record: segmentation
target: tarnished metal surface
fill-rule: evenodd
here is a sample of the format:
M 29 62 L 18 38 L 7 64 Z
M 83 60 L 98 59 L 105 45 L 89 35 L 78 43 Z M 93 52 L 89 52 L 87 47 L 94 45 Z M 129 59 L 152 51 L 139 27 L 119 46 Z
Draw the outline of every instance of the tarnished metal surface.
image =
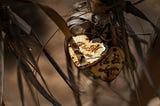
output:
M 69 48 L 69 52 L 72 60 L 78 69 L 85 70 L 85 71 L 87 70 L 89 74 L 95 78 L 98 78 L 104 81 L 110 82 L 111 81 L 115 79 L 124 68 L 125 56 L 123 50 L 119 47 L 118 46 L 112 47 L 108 50 L 108 46 L 103 44 L 102 41 L 98 38 L 97 38 L 90 40 L 89 39 L 86 35 L 76 35 L 78 36 L 74 36 L 71 41 L 70 41 L 68 46 Z
M 85 35 L 75 35 L 77 36 L 73 36 L 73 38 L 69 43 L 68 48 L 69 46 L 69 52 L 74 64 L 80 69 L 83 69 L 93 65 L 98 62 L 105 56 L 108 49 L 107 45 L 103 45 L 105 44 L 103 43 L 102 42 L 99 38 L 96 38 L 91 40 Z
M 125 57 L 124 53 L 122 49 L 118 47 L 111 47 L 107 53 L 107 56 L 101 61 L 97 64 L 87 69 L 90 73 L 91 72 L 93 77 L 96 78 L 100 78 L 101 80 L 109 82 L 115 79 L 124 68 Z

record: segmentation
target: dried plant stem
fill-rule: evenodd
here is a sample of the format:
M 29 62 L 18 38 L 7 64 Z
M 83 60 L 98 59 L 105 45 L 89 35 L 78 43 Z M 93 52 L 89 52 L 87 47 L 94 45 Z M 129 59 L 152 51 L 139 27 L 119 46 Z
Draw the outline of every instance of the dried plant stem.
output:
M 127 37 L 125 36 L 123 40 L 124 42 L 125 47 L 124 45 L 124 47 L 126 51 L 126 56 L 128 64 L 131 70 L 130 71 L 132 78 L 132 79 L 136 93 L 138 105 L 141 106 L 140 97 L 138 91 L 138 89 L 136 85 L 136 81 L 134 73 L 134 68 L 130 57 L 131 57 L 129 52 L 129 48 L 128 44 L 127 39 L 124 39 Z M 125 31 L 122 32 L 124 36 L 125 34 L 126 36 L 125 32 Z M 124 28 L 124 27 L 123 26 L 123 28 Z
M 70 32 L 68 27 L 64 19 L 53 9 L 47 6 L 41 4 L 37 4 L 50 18 L 50 19 L 54 21 L 55 23 L 64 34 L 66 39 L 66 40 L 70 40 L 72 37 L 72 36 L 71 32 Z
M 131 72 L 132 79 L 134 86 L 137 98 L 137 100 L 138 106 L 141 106 L 140 97 L 138 91 L 138 89 L 136 85 L 136 81 L 134 73 L 134 70 L 135 72 L 134 67 L 133 62 L 132 62 L 129 48 L 128 41 L 126 33 L 125 24 L 125 22 L 122 10 L 117 8 L 116 10 L 116 14 L 118 17 L 119 22 L 121 26 L 122 35 L 123 35 L 124 48 L 126 56 L 126 58 L 128 65 L 130 69 L 130 74 Z
M 124 38 L 123 36 L 124 47 L 126 51 L 126 57 L 130 70 L 129 71 L 132 77 L 130 78 L 132 79 L 135 90 L 136 95 L 137 99 L 138 106 L 141 106 L 140 97 L 138 90 L 138 88 L 136 82 L 135 73 L 133 72 L 135 72 L 131 58 L 129 50 L 128 42 L 126 38 L 127 38 L 126 35 L 125 26 L 122 26 L 122 31 Z M 122 18 L 122 25 L 125 25 L 125 21 L 123 19 L 125 18 Z
M 70 82 L 71 85 L 73 89 L 72 88 L 73 93 L 77 106 L 82 106 L 82 104 L 79 91 L 79 85 L 76 84 L 75 78 L 73 72 L 73 70 L 71 62 L 71 58 L 69 56 L 69 52 L 67 47 L 68 43 L 68 42 L 66 39 L 64 45 L 65 48 L 64 49 L 66 54 L 66 58 L 67 64 L 66 62 L 67 66 L 67 69 Z
M 0 34 L 0 106 L 3 104 L 3 100 L 4 86 L 4 41 L 3 37 L 4 39 L 2 32 Z
M 135 5 L 136 5 L 146 0 L 138 0 L 140 1 L 136 1 L 136 2 L 132 4 Z

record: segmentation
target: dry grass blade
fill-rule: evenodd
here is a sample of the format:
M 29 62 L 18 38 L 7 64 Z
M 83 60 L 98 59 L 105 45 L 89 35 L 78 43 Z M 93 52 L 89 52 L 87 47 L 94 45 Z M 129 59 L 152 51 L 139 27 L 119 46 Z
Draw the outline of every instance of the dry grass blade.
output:
M 68 75 L 70 80 L 70 82 L 73 88 L 73 93 L 77 106 L 82 106 L 81 99 L 80 98 L 79 87 L 76 83 L 74 74 L 73 73 L 72 63 L 71 60 L 68 49 L 68 43 L 66 40 L 64 47 L 66 56 L 67 66 Z
M 11 49 L 16 56 L 19 57 L 20 60 L 23 60 L 23 62 L 21 62 L 21 67 L 23 70 L 24 71 L 25 69 L 25 72 L 24 72 L 27 78 L 34 87 L 49 101 L 53 104 L 57 105 L 55 106 L 60 106 L 60 104 L 53 98 L 51 93 L 47 86 L 47 85 L 42 75 L 34 58 L 33 55 L 30 50 L 29 50 L 25 40 L 24 41 L 21 37 L 21 32 L 20 34 L 21 30 L 23 30 L 27 33 L 27 31 L 25 31 L 25 26 L 22 28 L 21 27 L 23 23 L 20 22 L 22 21 L 26 24 L 28 24 L 24 22 L 26 21 L 23 21 L 23 19 L 13 17 L 11 18 L 13 22 L 14 23 L 16 24 L 11 24 L 9 27 L 8 37 L 10 38 L 8 38 L 9 42 L 8 40 L 10 47 L 11 45 Z M 48 92 L 46 91 L 36 78 L 33 73 L 30 67 L 30 66 L 37 72 L 45 85 L 46 89 L 47 87 Z M 28 72 L 29 70 L 31 75 L 29 75 L 27 74 L 27 70 Z M 26 36 L 30 36 L 29 34 L 26 34 Z M 48 93 L 49 91 L 49 95 Z M 21 20 L 18 20 L 19 19 Z M 20 41 L 22 42 L 19 42 Z
M 23 75 L 29 89 L 29 91 L 30 91 L 34 102 L 36 106 L 40 106 L 40 104 L 39 100 L 37 96 L 38 96 L 36 92 L 35 94 L 35 90 L 34 90 L 32 85 L 23 72 L 22 73 Z
M 0 105 L 4 104 L 3 103 L 4 87 L 4 39 L 1 31 L 0 33 Z
M 53 20 L 64 34 L 66 36 L 66 40 L 69 40 L 71 38 L 71 34 L 66 23 L 62 17 L 54 10 L 51 8 L 47 6 L 41 5 L 43 4 L 38 4 L 41 9 Z M 56 62 L 50 55 L 46 49 L 44 47 L 43 51 L 46 56 L 51 63 L 55 68 L 57 71 L 68 85 L 72 90 L 73 90 L 73 89 L 70 84 L 67 77 L 66 76 Z M 43 49 L 43 47 L 39 41 L 39 40 L 36 35 L 35 37 L 41 46 Z M 31 34 L 35 35 L 34 33 Z
M 123 37 L 122 39 L 123 41 L 124 49 L 126 57 L 126 59 L 128 66 L 128 70 L 130 70 L 130 72 L 132 76 L 132 78 L 131 76 L 133 82 L 136 93 L 137 99 L 136 97 L 137 101 L 137 105 L 140 106 L 141 106 L 140 97 L 138 91 L 138 89 L 136 85 L 137 85 L 136 83 L 134 71 L 136 70 L 134 66 L 134 62 L 132 61 L 130 49 L 128 43 L 128 36 L 126 32 L 125 24 L 125 20 L 122 8 L 120 7 L 116 7 L 115 10 L 115 14 L 114 12 L 115 16 L 116 18 L 117 16 L 117 21 L 118 21 L 120 25 L 120 29 L 122 33 Z
M 21 74 L 20 65 L 18 63 L 17 70 L 17 78 L 18 84 L 20 95 L 21 100 L 22 104 L 22 106 L 24 106 L 24 96 L 23 83 Z
M 33 67 L 37 73 L 38 73 L 44 84 L 46 88 L 50 94 L 51 96 L 52 94 L 49 89 L 47 84 L 43 76 L 42 75 L 42 74 L 34 58 L 32 54 L 28 49 L 27 52 L 28 60 L 26 61 L 30 62 L 30 63 Z
M 49 38 L 43 46 L 42 48 L 41 46 L 41 50 L 37 58 L 37 65 L 38 63 L 38 62 L 43 51 L 43 50 L 49 42 L 54 36 L 55 34 L 56 36 L 56 34 L 59 30 L 58 28 L 51 36 L 50 38 L 49 36 Z M 38 42 L 40 42 L 39 39 Z
M 138 9 L 134 6 L 132 5 L 130 1 L 127 1 L 126 4 L 127 5 L 125 9 L 126 12 L 129 13 L 130 13 L 148 22 L 149 22 L 156 32 L 160 30 L 147 18 L 148 17 L 144 15 L 146 14 L 144 14 Z
M 18 84 L 20 95 L 21 100 L 22 104 L 22 106 L 25 106 L 25 102 L 24 99 L 25 101 L 24 96 L 24 92 L 23 87 L 24 87 L 22 79 L 22 75 L 23 75 L 29 89 L 29 91 L 30 91 L 34 102 L 36 106 L 40 106 L 39 99 L 38 100 L 37 95 L 33 89 L 33 88 L 29 82 L 29 81 L 26 76 L 25 76 L 23 72 L 20 71 L 22 71 L 20 67 L 20 65 L 18 62 L 17 71 L 17 76 Z
M 15 50 L 17 49 L 14 49 L 20 45 L 16 45 L 16 46 L 15 48 L 15 45 L 10 45 L 13 47 L 10 47 L 14 50 L 13 51 L 18 58 L 19 56 L 19 59 L 23 60 L 23 63 L 22 61 L 20 65 L 21 67 L 24 72 L 25 76 L 36 89 L 36 90 L 40 92 L 42 96 L 43 96 L 49 101 L 53 104 L 57 105 L 55 106 L 60 106 L 60 104 L 49 94 L 47 92 L 39 82 L 34 75 L 34 74 L 31 68 L 30 69 L 30 65 L 33 69 L 35 69 L 33 65 L 32 67 L 32 64 L 25 59 L 27 58 L 22 56 L 23 53 L 16 53 L 19 52 Z M 26 46 L 22 47 L 25 48 L 25 47 Z M 24 48 L 23 50 L 25 50 Z
M 136 5 L 146 0 L 139 0 L 135 2 L 134 1 L 133 5 Z
M 31 31 L 31 36 L 32 34 L 37 41 L 39 45 L 42 49 L 45 55 L 49 61 L 56 70 L 58 73 L 67 84 L 72 90 L 73 90 L 72 86 L 71 86 L 69 81 L 67 77 L 59 66 L 54 59 L 53 57 L 52 59 L 52 57 L 49 53 L 44 46 L 43 47 L 38 37 L 34 31 Z M 34 63 L 36 64 L 35 60 Z
M 70 32 L 66 23 L 60 15 L 55 11 L 53 9 L 43 5 L 39 4 L 38 4 L 43 11 L 53 20 L 64 34 L 67 42 L 70 38 L 71 39 L 72 34 Z M 77 87 L 75 82 L 73 73 L 72 72 L 71 67 L 69 67 L 70 65 L 68 63 L 70 63 L 68 59 L 67 59 L 67 67 L 70 80 L 71 84 L 70 86 L 68 82 L 69 81 L 66 81 L 70 87 L 73 91 L 73 94 L 75 97 L 76 102 L 78 106 L 81 106 L 82 105 L 80 99 L 80 98 Z M 52 63 L 53 63 L 55 64 L 52 64 L 56 66 L 55 68 L 57 68 L 59 70 L 55 62 L 54 62 L 52 58 Z M 46 51 L 43 52 L 46 54 Z M 48 57 L 47 54 L 46 56 Z M 63 76 L 65 75 L 60 75 Z M 50 58 L 49 60 L 51 60 Z
M 10 11 L 12 14 L 12 19 L 15 23 L 18 26 L 25 32 L 28 34 L 30 34 L 34 36 L 38 42 L 39 46 L 43 48 L 44 53 L 48 59 L 55 68 L 57 71 L 68 85 L 69 85 L 70 88 L 72 89 L 72 88 L 66 76 L 56 62 L 50 55 L 46 49 L 41 45 L 41 43 L 38 38 L 36 34 L 32 31 L 30 30 L 32 30 L 30 26 L 21 18 L 12 11 Z M 46 6 L 44 6 L 40 4 L 38 4 L 47 15 L 53 20 L 66 36 L 66 39 L 70 39 L 69 35 L 70 37 L 71 35 L 65 22 L 63 19 L 57 12 L 50 8 Z M 46 84 L 45 81 L 42 76 L 38 68 L 37 67 L 36 63 L 33 58 L 31 54 L 30 53 L 26 53 L 28 54 L 29 61 L 30 60 L 32 65 L 35 66 L 35 70 L 38 71 L 39 74 L 41 78 L 46 86 L 47 90 L 48 88 Z M 33 2 L 29 2 L 27 3 L 31 3 Z M 49 89 L 48 91 L 50 92 Z
M 136 40 L 136 41 L 147 45 L 149 43 L 147 41 L 138 37 L 137 35 L 140 35 L 138 34 L 133 33 L 133 31 L 129 30 L 131 28 L 127 29 L 130 34 L 129 35 L 131 38 L 132 36 L 132 39 Z M 129 24 L 125 23 L 127 24 L 126 26 L 127 28 Z M 146 34 L 145 33 L 145 35 L 146 35 Z M 135 35 L 136 35 L 136 36 L 135 37 Z
M 126 24 L 128 29 L 129 29 L 132 34 L 134 34 L 134 38 L 133 39 L 136 50 L 137 55 L 140 63 L 144 72 L 144 73 L 146 76 L 149 83 L 153 89 L 155 91 L 156 91 L 157 96 L 159 96 L 160 98 L 160 95 L 157 90 L 157 86 L 156 88 L 155 84 L 152 79 L 149 73 L 149 71 L 146 65 L 145 60 L 143 55 L 143 51 L 141 46 L 141 42 L 137 41 L 138 36 L 135 34 L 131 27 L 127 24 Z M 154 42 L 153 40 L 152 42 Z
M 42 47 L 44 52 L 46 56 L 52 64 L 56 69 L 57 71 L 61 76 L 64 80 L 70 87 L 71 88 L 70 84 L 69 83 L 67 78 L 61 69 L 58 65 L 50 55 L 47 51 L 41 44 L 41 43 L 38 38 L 38 36 L 34 33 L 29 25 L 21 18 L 15 13 L 11 11 L 13 15 L 14 15 L 13 20 L 17 26 L 18 26 L 24 31 L 28 34 L 30 34 L 35 37 L 36 40 L 38 41 L 39 47 Z M 35 60 L 34 59 L 34 58 L 31 53 L 27 50 L 28 58 L 28 59 L 34 67 L 36 71 L 37 71 L 46 87 L 50 94 L 52 93 L 48 90 L 50 89 L 48 88 L 46 83 L 37 65 Z
M 31 27 L 21 18 L 14 12 L 10 9 L 9 10 L 11 17 L 12 21 L 24 31 L 25 33 L 30 34 L 31 30 Z
M 46 49 L 44 47 L 43 51 L 45 55 L 51 64 L 53 65 L 56 70 L 67 84 L 72 90 L 73 90 L 73 89 L 67 77 L 63 72 L 62 70 L 56 62 L 50 55 Z
M 151 48 L 154 48 L 155 46 L 158 42 L 160 38 L 160 31 L 155 31 L 153 38 L 151 42 Z M 157 26 L 159 30 L 160 28 L 160 17 L 158 17 L 157 23 L 156 27 Z
M 158 27 L 151 22 L 153 21 L 151 21 L 146 17 L 148 16 L 144 16 L 146 15 L 141 12 L 141 11 L 131 4 L 132 3 L 128 1 L 127 3 L 126 1 L 126 5 L 127 5 L 125 9 L 126 12 L 129 13 L 130 13 L 148 22 L 149 22 L 155 31 L 156 37 L 154 41 L 156 42 L 156 41 L 160 36 L 160 31 L 159 27 Z M 154 47 L 154 42 L 153 45 Z
M 39 82 L 30 68 L 27 64 L 26 62 L 21 60 L 20 63 L 20 65 L 25 75 L 32 85 L 39 91 L 42 96 L 43 94 L 43 98 L 44 97 L 54 105 L 57 106 L 61 106 L 61 105 L 55 98 L 48 94 L 41 84 Z
M 72 37 L 72 34 L 71 34 L 65 21 L 55 10 L 47 6 L 40 4 L 37 5 L 52 19 L 64 34 L 67 41 L 68 40 Z
M 15 56 L 19 61 L 17 72 L 17 77 L 20 95 L 22 106 L 26 105 L 25 104 L 24 93 L 23 88 L 24 86 L 22 82 L 23 79 L 22 76 L 23 73 L 23 76 L 26 81 L 33 98 L 35 100 L 36 106 L 39 106 L 40 104 L 34 93 L 34 89 L 33 88 L 35 88 L 35 90 L 39 91 L 39 93 L 55 106 L 61 106 L 61 105 L 52 95 L 44 79 L 38 66 L 37 62 L 36 62 L 32 52 L 30 51 L 30 47 L 27 43 L 27 39 L 26 41 L 23 37 L 31 37 L 30 41 L 31 40 L 33 39 L 37 41 L 38 47 L 42 47 L 44 53 L 48 59 L 52 64 L 60 75 L 73 91 L 74 91 L 74 89 L 70 83 L 68 79 L 56 62 L 51 56 L 45 48 L 46 47 L 43 47 L 37 36 L 32 29 L 32 27 L 25 21 L 15 12 L 11 10 L 12 5 L 16 3 L 13 2 L 31 3 L 35 5 L 38 5 L 51 19 L 51 20 L 55 22 L 60 29 L 61 29 L 65 36 L 67 41 L 71 38 L 72 35 L 71 34 L 68 28 L 66 23 L 62 17 L 54 10 L 50 8 L 47 6 L 45 6 L 34 1 L 29 1 L 25 0 L 19 1 L 21 0 L 14 0 L 10 2 L 10 1 L 7 2 L 9 6 L 5 8 L 6 15 L 5 19 L 7 16 L 6 22 L 4 22 L 5 26 L 4 31 L 6 35 L 6 43 L 8 47 L 10 47 L 11 50 Z M 34 73 L 35 72 L 37 72 L 40 77 L 42 81 L 45 86 L 42 86 L 42 85 L 37 79 Z M 3 103 L 3 99 L 1 99 L 1 106 Z M 5 65 L 3 64 L 2 64 L 0 65 Z M 3 87 L 2 84 L 1 87 Z
M 14 23 L 22 30 L 27 34 L 29 34 L 26 36 L 30 36 L 30 33 L 33 32 L 31 26 L 21 18 L 15 13 L 11 10 L 10 9 L 11 18 Z M 26 56 L 27 61 L 31 63 L 30 64 L 34 67 L 36 72 L 38 72 L 38 73 L 40 76 L 42 80 L 45 85 L 45 86 L 50 94 L 52 95 L 46 83 L 46 82 L 43 77 L 40 70 L 39 69 L 35 60 L 32 54 L 29 50 L 25 49 L 27 50 L 25 50 L 27 55 Z M 24 48 L 28 48 L 25 46 L 24 44 Z

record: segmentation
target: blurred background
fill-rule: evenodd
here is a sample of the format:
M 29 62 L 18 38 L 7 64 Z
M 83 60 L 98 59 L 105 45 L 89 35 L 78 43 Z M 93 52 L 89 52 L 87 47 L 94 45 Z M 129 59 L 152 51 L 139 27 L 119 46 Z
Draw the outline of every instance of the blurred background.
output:
M 82 79 L 82 84 L 80 85 L 82 88 L 82 99 L 84 106 L 94 106 L 93 100 L 95 95 L 97 102 L 97 106 L 115 106 L 119 105 L 120 106 L 137 106 L 136 102 L 135 95 L 131 95 L 131 90 L 127 87 L 129 82 L 125 80 L 121 74 L 113 83 L 112 87 L 107 85 L 103 82 L 99 82 L 106 88 L 99 87 L 95 88 L 98 90 L 95 90 L 93 86 L 96 86 L 92 82 L 83 76 Z M 40 67 L 44 77 L 50 89 L 57 100 L 64 106 L 76 106 L 72 92 L 66 84 L 62 79 L 56 72 L 55 70 L 43 55 L 42 55 L 39 62 Z M 40 36 L 41 41 L 45 44 L 52 34 L 58 29 L 56 25 L 47 17 L 45 15 L 42 11 L 33 6 L 19 4 L 15 4 L 17 13 L 21 15 L 33 28 Z M 21 106 L 17 81 L 16 70 L 16 61 L 12 54 L 7 51 L 5 58 L 5 97 L 4 95 L 6 106 Z M 57 62 L 66 73 L 66 66 L 64 50 L 64 36 L 60 30 L 55 35 L 53 39 L 48 43 L 46 47 Z M 150 54 L 146 61 L 152 77 L 157 86 L 160 88 L 160 59 L 160 42 L 158 42 L 155 47 Z M 72 12 L 73 4 L 81 0 L 38 0 L 41 2 L 56 10 L 66 20 Z M 160 0 L 146 0 L 136 6 L 149 17 L 155 24 L 160 16 Z M 147 81 L 146 77 L 142 73 L 140 86 L 138 86 L 141 92 L 141 100 L 143 106 L 146 106 L 151 99 L 155 96 L 154 92 L 151 88 Z M 32 98 L 27 87 L 25 87 L 25 100 L 26 106 L 35 106 Z M 136 25 L 139 24 L 146 26 L 149 25 L 142 21 L 134 22 L 138 20 L 129 15 L 128 21 L 129 20 L 131 24 L 135 24 L 135 31 L 136 29 Z M 41 105 L 42 106 L 53 106 L 39 94 L 38 93 Z M 37 54 L 41 51 L 34 50 L 35 54 Z M 144 27 L 145 31 L 151 27 Z M 93 95 L 92 93 L 93 91 L 97 92 Z M 155 104 L 151 106 L 156 106 Z M 131 100 L 131 103 L 128 101 Z

